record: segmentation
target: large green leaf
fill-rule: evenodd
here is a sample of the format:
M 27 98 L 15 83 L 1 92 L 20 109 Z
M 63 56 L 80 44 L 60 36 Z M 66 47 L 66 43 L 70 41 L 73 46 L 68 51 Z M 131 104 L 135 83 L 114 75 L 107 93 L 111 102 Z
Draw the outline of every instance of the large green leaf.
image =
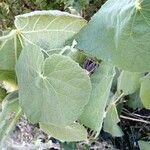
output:
M 104 131 L 105 131 L 111 134 L 113 135 L 111 136 L 114 136 L 119 137 L 123 135 L 123 133 L 121 129 L 118 125 L 118 124 L 120 121 L 120 119 L 119 119 L 117 110 L 115 104 L 109 104 L 112 106 L 110 106 L 108 111 L 106 115 L 106 118 L 104 120 L 104 129 L 103 127 Z
M 136 72 L 143 72 L 150 71 L 150 12 L 150 0 L 108 0 L 98 12 L 94 16 L 87 26 L 80 31 L 77 37 L 77 41 L 78 43 L 77 48 L 81 49 L 90 54 L 98 58 L 114 64 L 115 65 L 125 70 Z
M 22 15 L 16 16 L 15 21 L 15 25 L 18 31 L 19 37 L 22 37 L 23 42 L 27 42 L 31 44 L 40 46 L 44 52 L 48 55 L 51 53 L 57 53 L 65 46 L 67 41 L 73 38 L 74 35 L 79 32 L 80 29 L 86 24 L 85 20 L 78 16 L 72 15 L 68 13 L 59 11 L 53 11 L 55 10 L 51 11 L 37 11 L 29 13 Z
M 63 127 L 57 127 L 52 125 L 41 123 L 40 124 L 40 128 L 46 133 L 51 136 L 64 142 L 65 141 L 69 142 L 74 141 L 83 141 L 87 140 L 87 132 L 85 128 L 81 125 L 78 123 L 74 123 L 70 125 Z
M 141 81 L 141 85 L 140 94 L 141 100 L 144 106 L 148 109 L 150 109 L 150 74 L 148 74 L 148 75 L 142 78 Z
M 85 108 L 85 109 L 80 118 L 80 122 L 86 126 L 96 131 L 100 131 L 101 127 L 102 127 L 102 123 L 105 116 L 105 110 L 107 102 L 109 96 L 113 78 L 115 73 L 114 68 L 114 67 L 110 65 L 103 62 L 102 62 L 99 67 L 96 71 L 91 77 L 92 89 L 91 96 L 89 102 Z
M 131 94 L 135 92 L 136 90 L 140 88 L 140 78 L 144 75 L 141 73 L 130 72 L 126 71 L 122 71 L 118 79 L 117 89 L 120 93 L 121 90 L 124 94 L 125 95 Z
M 17 73 L 19 88 L 20 103 L 23 109 L 27 116 L 32 122 L 36 123 L 40 122 L 47 123 L 57 126 L 67 125 L 78 119 L 82 112 L 83 112 L 84 106 L 88 103 L 91 91 L 91 85 L 89 77 L 83 69 L 75 62 L 71 58 L 57 54 L 54 54 L 44 60 L 44 56 L 38 46 L 29 45 L 24 48 L 20 56 L 16 69 L 17 69 Z

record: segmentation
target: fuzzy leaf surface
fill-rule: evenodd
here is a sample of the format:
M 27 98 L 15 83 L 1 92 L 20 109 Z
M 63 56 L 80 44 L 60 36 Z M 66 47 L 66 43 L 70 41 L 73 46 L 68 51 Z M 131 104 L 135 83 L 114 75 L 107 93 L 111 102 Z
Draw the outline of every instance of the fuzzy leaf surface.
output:
M 146 107 L 148 109 L 150 109 L 150 74 L 148 74 L 148 75 L 142 78 L 141 81 L 141 85 L 140 94 L 141 100 L 145 108 Z
M 37 11 L 17 16 L 16 15 L 15 21 L 15 25 L 19 33 L 19 35 L 22 39 L 24 44 L 29 43 L 34 45 L 38 45 L 47 55 L 54 53 L 58 53 L 61 49 L 65 47 L 67 41 L 72 39 L 75 34 L 78 33 L 81 28 L 86 24 L 85 20 L 78 16 L 72 15 L 68 13 L 59 11 L 51 10 L 53 11 Z
M 21 50 L 21 46 L 19 40 L 18 41 L 16 30 L 12 30 L 12 31 L 3 36 L 0 37 L 0 80 L 7 80 L 7 81 L 11 80 L 15 80 L 15 65 L 17 61 L 17 59 L 19 55 Z
M 141 100 L 140 96 L 139 92 L 140 93 L 139 91 L 141 90 L 138 90 L 134 93 L 129 95 L 129 98 L 127 102 L 127 105 L 134 110 L 139 109 L 145 108 L 144 107 Z
M 97 13 L 93 16 L 91 20 L 78 34 L 76 39 L 78 43 L 77 48 L 84 50 L 85 52 L 105 61 L 112 63 L 116 66 L 121 68 L 121 69 L 133 72 L 150 72 L 150 49 L 149 51 L 150 45 L 150 0 L 141 0 L 143 1 L 137 0 L 108 0 Z
M 19 110 L 20 109 L 18 97 L 18 92 L 16 91 L 14 92 L 13 92 L 6 96 L 7 97 L 3 100 L 2 105 L 2 112 L 0 114 L 0 145 L 2 144 L 1 142 L 4 138 L 5 137 L 10 126 L 12 122 L 15 115 L 15 112 L 16 114 Z
M 125 71 L 122 71 L 118 79 L 117 91 L 118 89 L 119 93 L 121 91 L 126 95 L 132 94 L 133 93 L 138 89 L 140 88 L 140 79 L 143 75 L 142 73 L 138 73 Z
M 70 125 L 63 127 L 57 127 L 55 126 L 42 123 L 40 123 L 40 127 L 43 131 L 49 135 L 51 135 L 51 136 L 64 142 L 65 141 L 69 142 L 78 141 L 83 141 L 87 140 L 87 132 L 85 128 L 81 125 L 78 123 L 74 123 Z
M 120 121 L 120 119 L 119 119 L 117 110 L 115 104 L 109 104 L 111 105 L 109 110 L 108 111 L 106 115 L 106 118 L 104 120 L 104 129 L 103 127 L 104 131 L 105 131 L 111 134 L 113 135 L 111 136 L 114 136 L 119 137 L 123 135 L 123 133 L 121 129 L 118 125 L 118 124 Z
M 76 120 L 77 120 L 83 111 L 84 107 L 88 103 L 91 92 L 91 85 L 89 76 L 86 73 L 79 65 L 70 58 L 66 56 L 63 56 L 58 54 L 54 54 L 49 57 L 45 59 L 39 47 L 31 45 L 24 48 L 21 54 L 16 67 L 19 87 L 19 95 L 20 103 L 29 120 L 35 123 L 41 122 L 58 126 L 64 126 L 70 124 Z
M 80 117 L 80 122 L 86 126 L 96 131 L 100 131 L 101 127 L 102 127 L 102 123 L 105 116 L 105 109 L 110 92 L 111 84 L 112 86 L 112 81 L 114 77 L 115 71 L 114 72 L 114 67 L 108 64 L 102 62 L 99 67 L 96 71 L 91 77 L 92 89 L 91 96 L 89 102 L 86 106 L 84 111 Z

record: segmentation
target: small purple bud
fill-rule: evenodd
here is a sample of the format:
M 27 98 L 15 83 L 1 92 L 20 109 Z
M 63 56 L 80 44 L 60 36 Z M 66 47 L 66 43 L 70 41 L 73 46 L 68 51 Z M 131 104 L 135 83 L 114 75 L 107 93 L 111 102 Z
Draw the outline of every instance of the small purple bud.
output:
M 87 70 L 90 74 L 94 73 L 95 69 L 99 67 L 99 65 L 95 60 L 88 58 L 87 58 L 84 63 L 83 66 L 83 68 Z

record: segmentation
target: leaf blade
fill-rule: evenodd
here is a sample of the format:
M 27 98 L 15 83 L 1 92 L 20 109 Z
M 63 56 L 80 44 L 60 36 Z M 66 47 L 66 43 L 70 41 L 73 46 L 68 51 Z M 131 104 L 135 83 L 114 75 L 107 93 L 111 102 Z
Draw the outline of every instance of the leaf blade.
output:
M 145 108 L 150 109 L 150 74 L 148 74 L 148 75 L 142 78 L 141 79 L 141 85 L 140 94 L 141 100 Z
M 4 143 L 7 137 L 8 137 L 14 126 L 12 125 L 15 125 L 14 119 L 19 111 L 20 111 L 20 109 L 18 97 L 18 92 L 16 91 L 14 92 L 13 92 L 6 96 L 2 103 L 2 112 L 0 114 L 0 123 L 1 121 L 0 128 L 0 146 Z M 16 119 L 15 121 L 17 121 Z
M 150 8 L 149 1 L 147 0 L 140 1 L 140 5 L 141 9 L 138 9 L 135 1 L 125 0 L 119 1 L 121 0 L 108 0 L 98 12 L 94 16 L 90 22 L 80 31 L 76 38 L 78 43 L 77 48 L 84 50 L 85 52 L 105 61 L 113 64 L 121 69 L 133 72 L 150 72 L 150 63 L 149 59 L 150 53 L 149 49 L 150 45 L 150 33 L 149 31 L 150 27 L 149 12 Z
M 53 136 L 53 137 L 58 139 L 64 142 L 65 141 L 69 142 L 76 141 L 83 141 L 87 140 L 87 132 L 85 128 L 81 125 L 78 123 L 74 123 L 68 126 L 62 127 L 56 127 L 52 125 L 48 125 L 43 123 L 40 123 L 40 127 L 43 131 L 49 135 Z
M 72 39 L 75 34 L 86 24 L 85 20 L 78 16 L 72 15 L 68 13 L 54 10 L 49 10 L 51 11 L 37 11 L 29 13 L 22 15 L 16 16 L 15 21 L 15 25 L 21 36 L 24 42 L 25 43 L 29 43 L 35 45 L 37 45 L 42 49 L 48 54 L 59 53 L 61 49 L 65 47 L 67 41 Z
M 122 71 L 118 79 L 117 89 L 119 93 L 120 92 L 122 91 L 124 94 L 124 95 L 128 95 L 133 93 L 140 88 L 140 78 L 145 74 L 139 73 L 125 71 Z
M 82 112 L 85 106 L 89 100 L 89 98 L 91 91 L 91 85 L 90 80 L 88 76 L 84 70 L 75 62 L 69 57 L 56 54 L 54 54 L 49 57 L 45 59 L 39 47 L 31 45 L 28 45 L 22 52 L 19 59 L 16 67 L 19 87 L 20 103 L 23 108 L 23 110 L 26 114 L 30 121 L 39 123 L 37 122 L 49 123 L 56 126 L 64 126 L 69 124 L 78 119 Z
M 102 63 L 95 73 L 93 75 L 91 78 L 92 88 L 91 96 L 89 102 L 86 106 L 84 110 L 84 111 L 80 117 L 80 122 L 86 126 L 94 130 L 99 132 L 102 126 L 102 123 L 105 116 L 105 109 L 110 92 L 110 90 L 112 83 L 113 78 L 115 73 L 114 68 L 114 67 L 106 63 Z
M 115 136 L 118 137 L 123 136 L 123 133 L 121 129 L 118 125 L 118 124 L 120 121 L 117 110 L 115 104 L 109 104 L 111 105 L 109 110 L 107 111 L 106 118 L 104 120 L 104 129 L 103 127 L 104 131 L 105 131 L 111 134 L 113 135 L 111 136 Z

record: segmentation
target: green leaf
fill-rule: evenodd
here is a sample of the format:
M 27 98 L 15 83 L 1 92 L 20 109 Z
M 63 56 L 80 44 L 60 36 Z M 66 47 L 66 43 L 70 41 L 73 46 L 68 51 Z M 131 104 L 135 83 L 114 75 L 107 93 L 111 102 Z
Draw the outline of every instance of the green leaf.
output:
M 5 89 L 4 89 L 0 87 L 0 103 L 1 103 L 7 94 Z
M 103 120 L 105 116 L 105 109 L 110 92 L 111 84 L 112 86 L 112 81 L 114 77 L 115 71 L 114 72 L 114 67 L 108 64 L 102 62 L 99 67 L 96 71 L 91 77 L 92 89 L 91 96 L 89 102 L 85 108 L 85 109 L 80 118 L 80 122 L 86 126 L 94 130 L 99 132 L 101 129 Z
M 118 137 L 123 136 L 123 133 L 121 129 L 118 125 L 118 124 L 120 121 L 120 119 L 119 119 L 117 110 L 115 104 L 109 104 L 111 105 L 106 115 L 106 118 L 104 120 L 104 128 L 103 126 L 104 131 L 108 132 L 108 133 L 112 134 L 112 136 Z
M 139 94 L 139 90 L 134 93 L 130 95 L 129 96 L 129 100 L 127 101 L 127 105 L 134 110 L 138 108 L 139 109 L 145 108 L 144 107 L 141 101 L 141 99 Z
M 11 111 L 12 112 L 16 112 L 18 108 L 19 103 L 18 102 L 18 91 L 15 91 L 11 93 L 7 95 L 7 96 L 4 100 L 2 104 L 2 112 L 6 112 L 3 114 L 8 115 L 9 115 Z
M 150 74 L 148 74 L 148 75 L 142 78 L 141 81 L 141 85 L 140 94 L 141 100 L 145 108 L 150 109 Z
M 3 30 L 5 31 L 1 30 L 0 31 L 0 37 L 7 35 L 10 31 L 11 30 Z
M 31 122 L 35 123 L 42 122 L 47 124 L 51 124 L 55 126 L 64 126 L 69 124 L 78 119 L 82 112 L 86 104 L 88 103 L 91 92 L 91 85 L 89 76 L 86 73 L 80 66 L 69 57 L 56 54 L 54 54 L 44 60 L 44 56 L 38 46 L 29 45 L 24 48 L 22 52 L 18 61 L 17 68 L 16 66 L 18 80 L 19 88 L 20 103 L 25 113 Z
M 14 70 L 17 59 L 20 53 L 21 46 L 20 45 L 18 40 L 16 36 L 16 30 L 12 30 L 11 32 L 4 36 L 0 37 L 0 70 L 7 71 L 7 70 L 11 71 Z
M 3 100 L 2 105 L 2 112 L 0 114 L 0 145 L 3 144 L 3 143 L 7 136 L 9 136 L 9 135 L 12 130 L 14 126 L 14 124 L 16 120 L 14 122 L 14 119 L 19 111 L 20 111 L 20 108 L 18 98 L 18 92 L 16 91 L 14 92 L 13 92 L 6 96 L 7 97 Z
M 12 30 L 11 32 L 5 35 L 0 37 L 0 81 L 4 80 L 10 82 L 16 83 L 15 66 L 16 62 L 21 50 L 21 46 L 19 41 L 17 37 L 16 30 Z
M 53 137 L 64 142 L 65 141 L 69 142 L 74 141 L 83 141 L 87 140 L 87 132 L 85 128 L 81 125 L 78 123 L 74 123 L 70 125 L 63 127 L 57 127 L 52 125 L 41 123 L 40 122 L 40 127 L 44 132 Z
M 81 28 L 86 24 L 85 20 L 78 16 L 72 15 L 68 13 L 59 11 L 53 11 L 37 11 L 17 16 L 16 15 L 15 21 L 15 25 L 18 31 L 19 37 L 21 37 L 24 43 L 29 43 L 34 45 L 38 45 L 47 55 L 54 53 L 59 53 L 62 48 L 66 46 L 66 42 L 71 39 L 72 39 L 75 34 L 78 33 Z
M 90 54 L 98 58 L 106 61 L 112 63 L 118 67 L 133 72 L 150 72 L 150 49 L 149 51 L 150 45 L 150 12 L 149 14 L 150 8 L 150 1 L 148 0 L 108 0 L 103 6 L 92 18 L 88 25 L 83 28 L 78 34 L 76 39 L 78 43 L 77 48 L 81 49 Z
M 140 88 L 140 79 L 143 75 L 142 73 L 138 73 L 125 71 L 122 71 L 118 79 L 117 89 L 120 93 L 121 90 L 124 94 L 124 95 L 128 95 L 133 93 L 138 89 Z
M 149 150 L 150 144 L 150 142 L 149 141 L 145 141 L 139 140 L 141 141 L 138 141 L 140 149 L 141 150 Z
M 71 57 L 71 58 L 82 66 L 85 61 L 85 60 L 87 56 L 83 53 L 77 49 L 74 49 L 71 51 L 70 52 L 67 56 Z
M 6 81 L 11 82 L 15 84 L 16 84 L 16 75 L 14 70 L 0 70 L 0 81 Z

